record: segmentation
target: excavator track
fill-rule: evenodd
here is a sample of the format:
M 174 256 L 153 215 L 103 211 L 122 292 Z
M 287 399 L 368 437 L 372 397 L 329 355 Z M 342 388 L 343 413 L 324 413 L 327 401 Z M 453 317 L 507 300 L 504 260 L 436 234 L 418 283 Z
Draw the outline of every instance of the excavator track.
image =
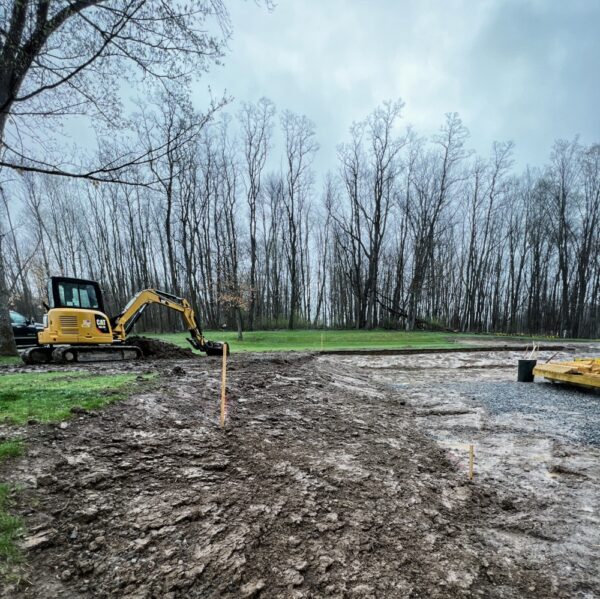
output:
M 26 350 L 21 356 L 23 360 L 26 364 L 39 364 L 56 363 L 60 364 L 134 360 L 142 357 L 142 351 L 136 346 L 115 345 L 102 347 L 94 346 L 61 346 L 53 348 L 51 347 L 36 347 Z
M 20 354 L 22 359 L 27 365 L 45 364 L 52 362 L 52 347 L 33 347 L 27 349 Z

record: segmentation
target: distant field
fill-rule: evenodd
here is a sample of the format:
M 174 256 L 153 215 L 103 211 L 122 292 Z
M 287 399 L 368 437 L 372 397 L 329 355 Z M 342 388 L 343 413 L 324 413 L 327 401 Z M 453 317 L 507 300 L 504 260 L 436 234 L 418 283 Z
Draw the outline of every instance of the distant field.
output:
M 407 332 L 380 330 L 367 331 L 345 330 L 303 330 L 289 331 L 285 330 L 244 332 L 244 340 L 239 342 L 235 331 L 217 331 L 205 331 L 205 335 L 208 339 L 216 341 L 226 341 L 230 343 L 232 351 L 256 352 L 275 351 L 306 351 L 364 349 L 421 349 L 428 348 L 437 349 L 471 347 L 470 340 L 476 339 L 480 341 L 489 339 L 491 343 L 499 341 L 525 343 L 530 342 L 532 338 L 431 332 Z M 159 334 L 145 333 L 145 335 L 153 337 L 185 347 L 190 347 L 186 340 L 187 333 Z

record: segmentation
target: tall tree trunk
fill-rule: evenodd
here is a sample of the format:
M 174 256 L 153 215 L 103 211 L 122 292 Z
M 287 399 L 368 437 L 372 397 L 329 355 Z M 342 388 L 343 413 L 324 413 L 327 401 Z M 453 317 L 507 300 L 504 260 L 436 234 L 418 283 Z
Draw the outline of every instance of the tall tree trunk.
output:
M 4 248 L 4 242 L 3 233 L 0 231 L 0 356 L 17 356 L 18 354 L 10 320 L 9 305 L 9 292 L 8 283 L 6 279 Z

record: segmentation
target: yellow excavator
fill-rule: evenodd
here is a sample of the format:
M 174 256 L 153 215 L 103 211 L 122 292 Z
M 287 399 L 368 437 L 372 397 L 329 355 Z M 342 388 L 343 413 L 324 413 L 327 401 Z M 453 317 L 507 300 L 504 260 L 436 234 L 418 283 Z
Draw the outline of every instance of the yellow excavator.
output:
M 229 354 L 228 344 L 206 340 L 198 326 L 194 311 L 187 300 L 163 291 L 148 289 L 138 292 L 117 316 L 109 318 L 105 312 L 101 290 L 97 281 L 66 277 L 51 277 L 48 284 L 48 299 L 47 312 L 44 318 L 44 329 L 38 333 L 38 345 L 28 349 L 21 355 L 26 364 L 110 361 L 136 359 L 142 356 L 140 347 L 126 344 L 127 336 L 148 305 L 157 304 L 180 312 L 190 333 L 189 343 L 196 349 L 209 355 L 222 355 L 224 347 Z

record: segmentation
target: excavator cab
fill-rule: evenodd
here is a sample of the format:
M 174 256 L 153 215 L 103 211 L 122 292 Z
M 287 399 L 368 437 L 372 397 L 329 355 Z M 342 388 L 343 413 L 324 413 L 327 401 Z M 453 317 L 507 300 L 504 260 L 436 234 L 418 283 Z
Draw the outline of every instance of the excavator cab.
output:
M 102 294 L 99 284 L 94 281 L 67 277 L 51 277 L 48 284 L 48 291 L 49 309 L 60 308 L 85 308 L 97 310 L 104 313 L 105 312 Z
M 120 341 L 116 343 L 110 323 L 105 311 L 101 289 L 97 282 L 85 279 L 66 277 L 51 277 L 48 283 L 48 299 L 47 312 L 44 318 L 44 329 L 38 333 L 38 347 L 31 348 L 22 354 L 24 361 L 30 363 L 92 361 L 134 359 L 142 356 L 139 348 L 125 346 Z

